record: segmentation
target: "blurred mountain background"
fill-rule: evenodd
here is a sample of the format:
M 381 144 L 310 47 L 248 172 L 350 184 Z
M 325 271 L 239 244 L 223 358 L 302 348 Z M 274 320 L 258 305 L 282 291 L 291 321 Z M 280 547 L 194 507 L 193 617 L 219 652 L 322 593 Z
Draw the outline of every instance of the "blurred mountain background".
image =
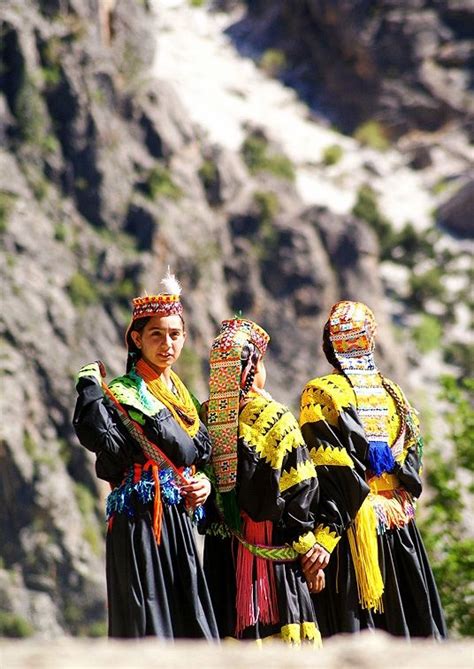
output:
M 125 357 L 123 334 L 129 319 L 131 297 L 156 291 L 168 265 L 182 281 L 189 337 L 177 370 L 201 400 L 206 398 L 208 348 L 221 320 L 239 311 L 263 325 L 273 335 L 268 356 L 268 390 L 297 410 L 299 394 L 306 380 L 329 370 L 320 348 L 322 327 L 331 305 L 341 297 L 364 301 L 372 307 L 379 323 L 379 363 L 384 372 L 399 382 L 420 411 L 425 435 L 425 492 L 418 511 L 453 635 L 474 635 L 472 479 L 472 380 L 473 120 L 474 9 L 470 0 L 220 0 L 3 0 L 0 10 L 0 232 L 2 239 L 0 510 L 0 635 L 53 637 L 64 634 L 99 636 L 105 634 L 104 499 L 108 489 L 95 479 L 93 456 L 79 445 L 70 426 L 75 399 L 74 374 L 85 362 L 103 359 L 111 377 L 124 371 Z

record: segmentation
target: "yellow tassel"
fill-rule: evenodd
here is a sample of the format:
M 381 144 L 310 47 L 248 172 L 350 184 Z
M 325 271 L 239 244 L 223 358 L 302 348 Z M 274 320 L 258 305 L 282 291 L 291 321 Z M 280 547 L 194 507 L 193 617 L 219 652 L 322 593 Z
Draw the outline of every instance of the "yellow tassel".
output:
M 354 522 L 354 526 L 349 528 L 348 537 L 355 571 L 360 605 L 364 608 L 372 609 L 376 612 L 383 612 L 382 596 L 384 589 L 383 579 L 380 570 L 378 558 L 377 529 L 377 517 L 368 496 L 360 508 Z

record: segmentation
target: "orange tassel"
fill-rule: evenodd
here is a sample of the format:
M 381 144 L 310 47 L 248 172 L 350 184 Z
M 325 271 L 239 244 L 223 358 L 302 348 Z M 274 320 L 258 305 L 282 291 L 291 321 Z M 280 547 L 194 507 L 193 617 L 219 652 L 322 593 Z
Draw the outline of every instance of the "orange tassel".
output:
M 143 467 L 144 471 L 151 469 L 153 478 L 155 485 L 154 513 L 153 516 L 153 529 L 157 545 L 160 545 L 161 541 L 162 517 L 162 511 L 163 513 L 161 498 L 161 493 L 159 477 L 159 469 L 157 464 L 149 459 Z

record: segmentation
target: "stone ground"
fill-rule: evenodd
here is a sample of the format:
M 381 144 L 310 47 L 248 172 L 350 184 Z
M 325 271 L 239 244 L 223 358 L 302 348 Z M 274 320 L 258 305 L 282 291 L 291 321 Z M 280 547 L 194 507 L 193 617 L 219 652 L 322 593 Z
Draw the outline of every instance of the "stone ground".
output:
M 472 669 L 474 665 L 474 640 L 452 641 L 441 644 L 429 641 L 419 640 L 409 643 L 389 637 L 382 633 L 365 633 L 358 636 L 343 636 L 327 641 L 323 649 L 318 651 L 307 648 L 297 650 L 272 643 L 259 648 L 249 643 L 227 642 L 217 647 L 198 642 L 182 642 L 174 644 L 165 644 L 152 640 L 129 642 L 64 638 L 48 642 L 0 640 L 0 669 L 6 669 L 131 669 L 141 667 L 167 669 L 186 669 L 190 667 L 238 669 L 247 669 L 260 665 L 266 669 L 367 669 L 377 667 L 404 669 Z

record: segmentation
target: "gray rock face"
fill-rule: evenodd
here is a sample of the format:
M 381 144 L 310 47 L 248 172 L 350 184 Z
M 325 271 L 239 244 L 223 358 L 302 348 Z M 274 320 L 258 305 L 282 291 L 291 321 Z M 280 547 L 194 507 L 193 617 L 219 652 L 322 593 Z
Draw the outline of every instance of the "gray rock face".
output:
M 457 193 L 441 206 L 437 213 L 439 223 L 455 234 L 462 237 L 473 238 L 474 234 L 473 212 L 474 210 L 474 181 L 471 180 L 466 183 Z
M 448 122 L 465 120 L 474 107 L 474 100 L 469 92 L 472 63 L 472 45 L 465 41 L 474 23 L 474 10 L 470 2 L 457 3 L 446 1 L 434 3 L 424 0 L 416 0 L 401 3 L 384 0 L 369 3 L 365 2 L 304 0 L 296 12 L 292 0 L 247 2 L 248 15 L 229 30 L 241 49 L 260 54 L 270 47 L 282 50 L 287 56 L 287 68 L 283 75 L 284 80 L 293 85 L 317 110 L 321 109 L 343 128 L 350 131 L 368 119 L 378 119 L 394 137 L 413 129 L 436 130 Z

